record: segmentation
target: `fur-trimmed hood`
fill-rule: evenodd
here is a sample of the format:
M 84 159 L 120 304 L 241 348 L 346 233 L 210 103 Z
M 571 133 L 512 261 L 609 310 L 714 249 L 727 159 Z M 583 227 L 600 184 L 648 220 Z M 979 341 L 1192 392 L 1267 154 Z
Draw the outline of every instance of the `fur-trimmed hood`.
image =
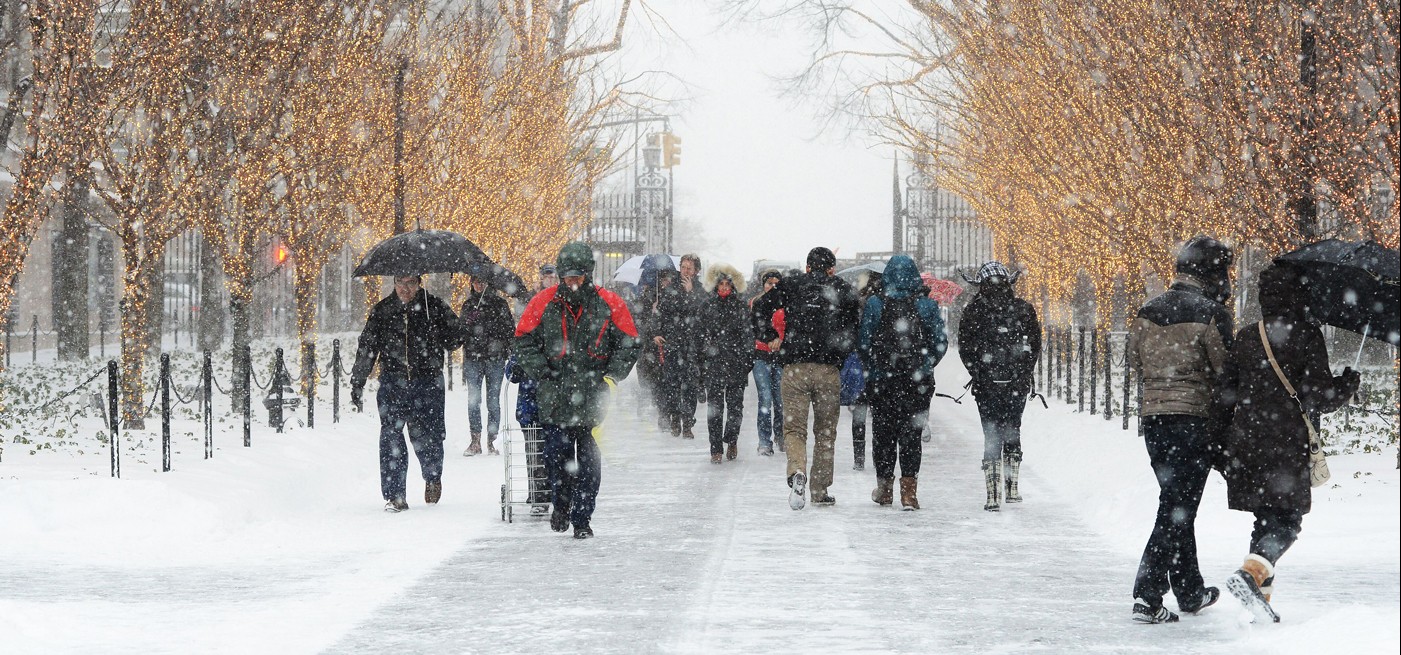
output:
M 743 293 L 746 289 L 746 281 L 743 275 L 733 266 L 723 263 L 713 263 L 705 272 L 705 285 L 707 290 L 713 292 L 721 278 L 730 278 L 736 293 Z

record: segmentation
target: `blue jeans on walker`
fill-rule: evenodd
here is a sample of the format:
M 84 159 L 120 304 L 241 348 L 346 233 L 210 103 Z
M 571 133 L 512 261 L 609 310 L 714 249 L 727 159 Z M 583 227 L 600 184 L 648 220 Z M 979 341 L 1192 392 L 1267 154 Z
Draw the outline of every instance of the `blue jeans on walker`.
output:
M 483 391 L 483 381 L 485 381 L 487 414 L 487 433 L 489 442 L 493 442 L 499 432 L 501 412 L 501 391 L 504 375 L 505 360 L 499 359 L 480 359 L 466 358 L 463 363 L 463 372 L 468 391 L 468 415 L 471 434 L 478 435 L 482 433 L 482 419 L 481 410 Z
M 568 507 L 570 523 L 576 526 L 589 525 L 601 483 L 601 455 L 588 426 L 565 426 L 546 424 L 543 428 L 545 440 L 544 457 L 554 507 Z
M 783 430 L 782 405 L 780 390 L 781 386 L 782 368 L 771 362 L 755 359 L 753 369 L 753 374 L 758 398 L 757 425 L 760 447 L 772 449 L 774 434 L 782 439 Z
M 441 372 L 434 375 L 427 374 L 412 378 L 400 375 L 381 374 L 377 398 L 381 424 L 379 453 L 380 461 L 382 495 L 385 500 L 404 499 L 406 494 L 406 481 L 409 462 L 404 435 L 405 429 L 419 461 L 424 482 L 440 482 L 443 464 L 443 442 L 445 434 L 444 407 L 444 384 Z

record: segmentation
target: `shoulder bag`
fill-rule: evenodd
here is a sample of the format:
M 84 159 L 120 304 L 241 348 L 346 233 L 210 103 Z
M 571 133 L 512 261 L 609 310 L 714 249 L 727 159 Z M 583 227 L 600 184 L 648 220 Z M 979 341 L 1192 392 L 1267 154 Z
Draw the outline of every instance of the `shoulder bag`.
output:
M 1285 375 L 1274 357 L 1263 320 L 1257 324 L 1263 348 L 1271 365 L 1290 397 L 1297 405 L 1309 433 L 1309 474 L 1311 486 L 1318 487 L 1328 482 L 1331 476 L 1318 434 L 1311 420 L 1304 409 L 1295 389 Z

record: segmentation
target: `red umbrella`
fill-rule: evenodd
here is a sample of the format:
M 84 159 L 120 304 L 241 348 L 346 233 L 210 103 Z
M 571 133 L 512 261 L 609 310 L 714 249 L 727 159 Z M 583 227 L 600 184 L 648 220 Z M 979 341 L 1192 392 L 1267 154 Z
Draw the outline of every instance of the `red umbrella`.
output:
M 921 280 L 930 290 L 929 297 L 944 305 L 951 305 L 956 297 L 963 292 L 963 288 L 953 281 L 934 277 L 931 273 L 921 273 Z

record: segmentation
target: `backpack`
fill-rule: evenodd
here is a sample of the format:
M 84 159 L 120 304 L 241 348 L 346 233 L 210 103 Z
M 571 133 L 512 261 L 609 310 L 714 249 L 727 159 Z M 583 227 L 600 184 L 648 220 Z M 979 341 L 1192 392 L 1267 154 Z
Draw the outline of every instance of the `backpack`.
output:
M 792 292 L 793 296 L 785 306 L 787 338 L 795 347 L 808 349 L 813 354 L 828 351 L 846 353 L 853 348 L 851 326 L 842 325 L 840 290 L 835 286 L 824 284 L 803 278 Z M 806 342 L 801 346 L 797 345 L 799 341 Z
M 988 380 L 998 383 L 1007 383 L 1017 378 L 1024 362 L 1029 355 L 1029 345 L 1027 341 L 1026 326 L 1020 321 L 1014 305 L 1008 304 L 988 312 L 987 316 L 986 333 L 980 336 L 982 348 L 980 360 Z
M 882 309 L 880 321 L 871 343 L 872 368 L 892 377 L 912 379 L 914 374 L 924 367 L 928 352 L 924 323 L 917 309 L 918 295 L 900 299 L 882 298 Z

